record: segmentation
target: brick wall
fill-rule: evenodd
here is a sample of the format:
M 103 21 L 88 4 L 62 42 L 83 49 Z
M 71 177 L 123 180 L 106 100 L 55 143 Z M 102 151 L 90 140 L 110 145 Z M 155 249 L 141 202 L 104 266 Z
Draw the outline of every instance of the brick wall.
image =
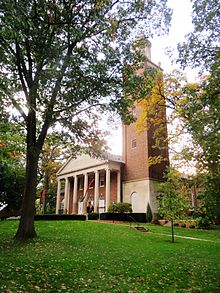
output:
M 161 134 L 161 139 L 159 148 L 155 148 L 155 142 L 154 133 L 155 127 L 153 126 L 152 125 L 148 131 L 148 156 L 161 156 L 166 160 L 164 160 L 160 163 L 152 165 L 149 168 L 149 178 L 162 180 L 165 171 L 169 165 L 168 145 L 167 138 L 167 129 L 165 126 Z
M 169 163 L 168 156 L 168 148 L 166 140 L 162 142 L 159 149 L 154 148 L 153 146 L 155 143 L 153 136 L 154 134 L 154 126 L 150 127 L 150 129 L 143 132 L 139 134 L 137 132 L 136 123 L 129 125 L 123 125 L 123 159 L 125 163 L 123 170 L 123 177 L 122 177 L 124 181 L 134 180 L 138 180 L 146 178 L 157 179 L 161 180 L 163 178 L 163 174 L 167 167 Z M 148 167 L 148 158 L 151 156 L 156 156 L 160 155 L 168 160 L 155 165 Z M 161 134 L 165 140 L 167 137 L 167 130 L 165 126 L 163 133 Z M 140 116 L 140 111 L 136 106 L 136 110 L 137 118 L 139 114 Z M 136 139 L 136 147 L 131 143 Z M 165 110 L 163 115 L 166 115 Z
M 147 144 L 147 132 L 143 132 L 141 135 L 137 135 L 136 128 L 135 124 L 132 124 L 128 126 L 123 126 L 123 136 L 124 148 L 123 159 L 125 162 L 125 164 L 123 172 L 123 180 L 133 180 L 138 179 L 145 178 L 149 176 L 147 162 L 148 153 Z M 136 147 L 132 147 L 132 141 L 133 141 L 136 140 Z
M 117 174 L 116 172 L 112 172 L 111 174 L 111 178 L 110 193 L 110 203 L 115 202 L 116 204 L 117 200 Z

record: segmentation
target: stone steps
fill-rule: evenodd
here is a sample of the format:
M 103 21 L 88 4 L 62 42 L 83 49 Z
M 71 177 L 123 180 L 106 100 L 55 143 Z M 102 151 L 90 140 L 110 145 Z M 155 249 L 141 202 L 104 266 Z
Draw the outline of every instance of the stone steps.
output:
M 137 231 L 144 232 L 144 233 L 149 232 L 149 229 L 144 228 L 146 227 L 141 226 L 138 226 L 134 227 Z

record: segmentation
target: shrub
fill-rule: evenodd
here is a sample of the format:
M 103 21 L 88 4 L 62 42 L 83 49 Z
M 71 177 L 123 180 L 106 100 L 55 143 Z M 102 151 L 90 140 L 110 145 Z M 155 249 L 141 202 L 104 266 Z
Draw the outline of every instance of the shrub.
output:
M 146 216 L 147 222 L 152 222 L 152 217 L 153 219 L 152 212 L 152 211 L 149 203 L 148 202 Z
M 36 220 L 34 221 L 41 220 L 79 220 L 83 221 L 86 220 L 86 216 L 84 215 L 71 215 L 65 214 L 61 215 L 53 214 L 54 215 L 50 214 L 45 214 L 43 215 L 35 215 L 34 219 Z
M 129 203 L 114 203 L 116 204 L 111 204 L 108 209 L 108 212 L 115 213 L 132 213 L 132 211 L 131 204 Z
M 111 220 L 120 221 L 135 222 L 139 222 L 146 223 L 146 213 L 119 213 L 113 212 L 115 213 L 108 212 L 106 213 L 101 213 L 100 216 L 100 220 Z
M 160 223 L 158 219 L 156 219 L 151 222 L 156 225 L 160 225 Z
M 210 229 L 211 224 L 209 218 L 207 217 L 199 217 L 197 220 L 197 227 L 200 229 Z
M 186 228 L 186 224 L 184 223 L 182 223 L 181 226 L 182 228 Z
M 191 224 L 190 223 L 189 228 L 194 229 L 195 227 L 195 225 Z
M 179 225 L 179 223 L 174 223 L 174 226 L 178 227 Z
M 99 213 L 89 213 L 88 216 L 88 220 L 98 220 L 99 218 Z

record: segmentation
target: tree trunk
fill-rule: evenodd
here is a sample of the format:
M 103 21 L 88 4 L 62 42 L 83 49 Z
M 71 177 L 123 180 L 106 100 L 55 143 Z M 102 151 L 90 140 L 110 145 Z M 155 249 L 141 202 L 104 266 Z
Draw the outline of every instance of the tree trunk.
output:
M 26 174 L 26 180 L 24 193 L 22 205 L 21 216 L 20 223 L 16 234 L 14 238 L 18 240 L 33 238 L 37 236 L 35 230 L 34 224 L 35 206 L 36 182 L 37 184 L 37 170 L 39 155 L 39 151 L 35 148 L 32 147 L 27 150 Z
M 172 243 L 174 243 L 174 223 L 173 219 L 171 219 L 171 223 L 172 235 Z
M 46 214 L 47 210 L 47 195 L 49 188 L 49 175 L 47 174 L 47 170 L 45 176 L 45 177 L 44 181 L 45 179 L 44 188 L 44 193 L 43 208 L 43 214 Z

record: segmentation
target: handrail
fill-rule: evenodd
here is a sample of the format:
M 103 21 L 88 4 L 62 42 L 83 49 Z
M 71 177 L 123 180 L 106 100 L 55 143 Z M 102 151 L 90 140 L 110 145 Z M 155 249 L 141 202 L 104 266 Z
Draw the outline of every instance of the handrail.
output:
M 136 221 L 132 216 L 128 215 L 128 217 L 132 219 L 135 223 L 137 223 L 138 228 L 139 226 L 139 222 Z M 131 221 L 130 224 L 131 226 Z

